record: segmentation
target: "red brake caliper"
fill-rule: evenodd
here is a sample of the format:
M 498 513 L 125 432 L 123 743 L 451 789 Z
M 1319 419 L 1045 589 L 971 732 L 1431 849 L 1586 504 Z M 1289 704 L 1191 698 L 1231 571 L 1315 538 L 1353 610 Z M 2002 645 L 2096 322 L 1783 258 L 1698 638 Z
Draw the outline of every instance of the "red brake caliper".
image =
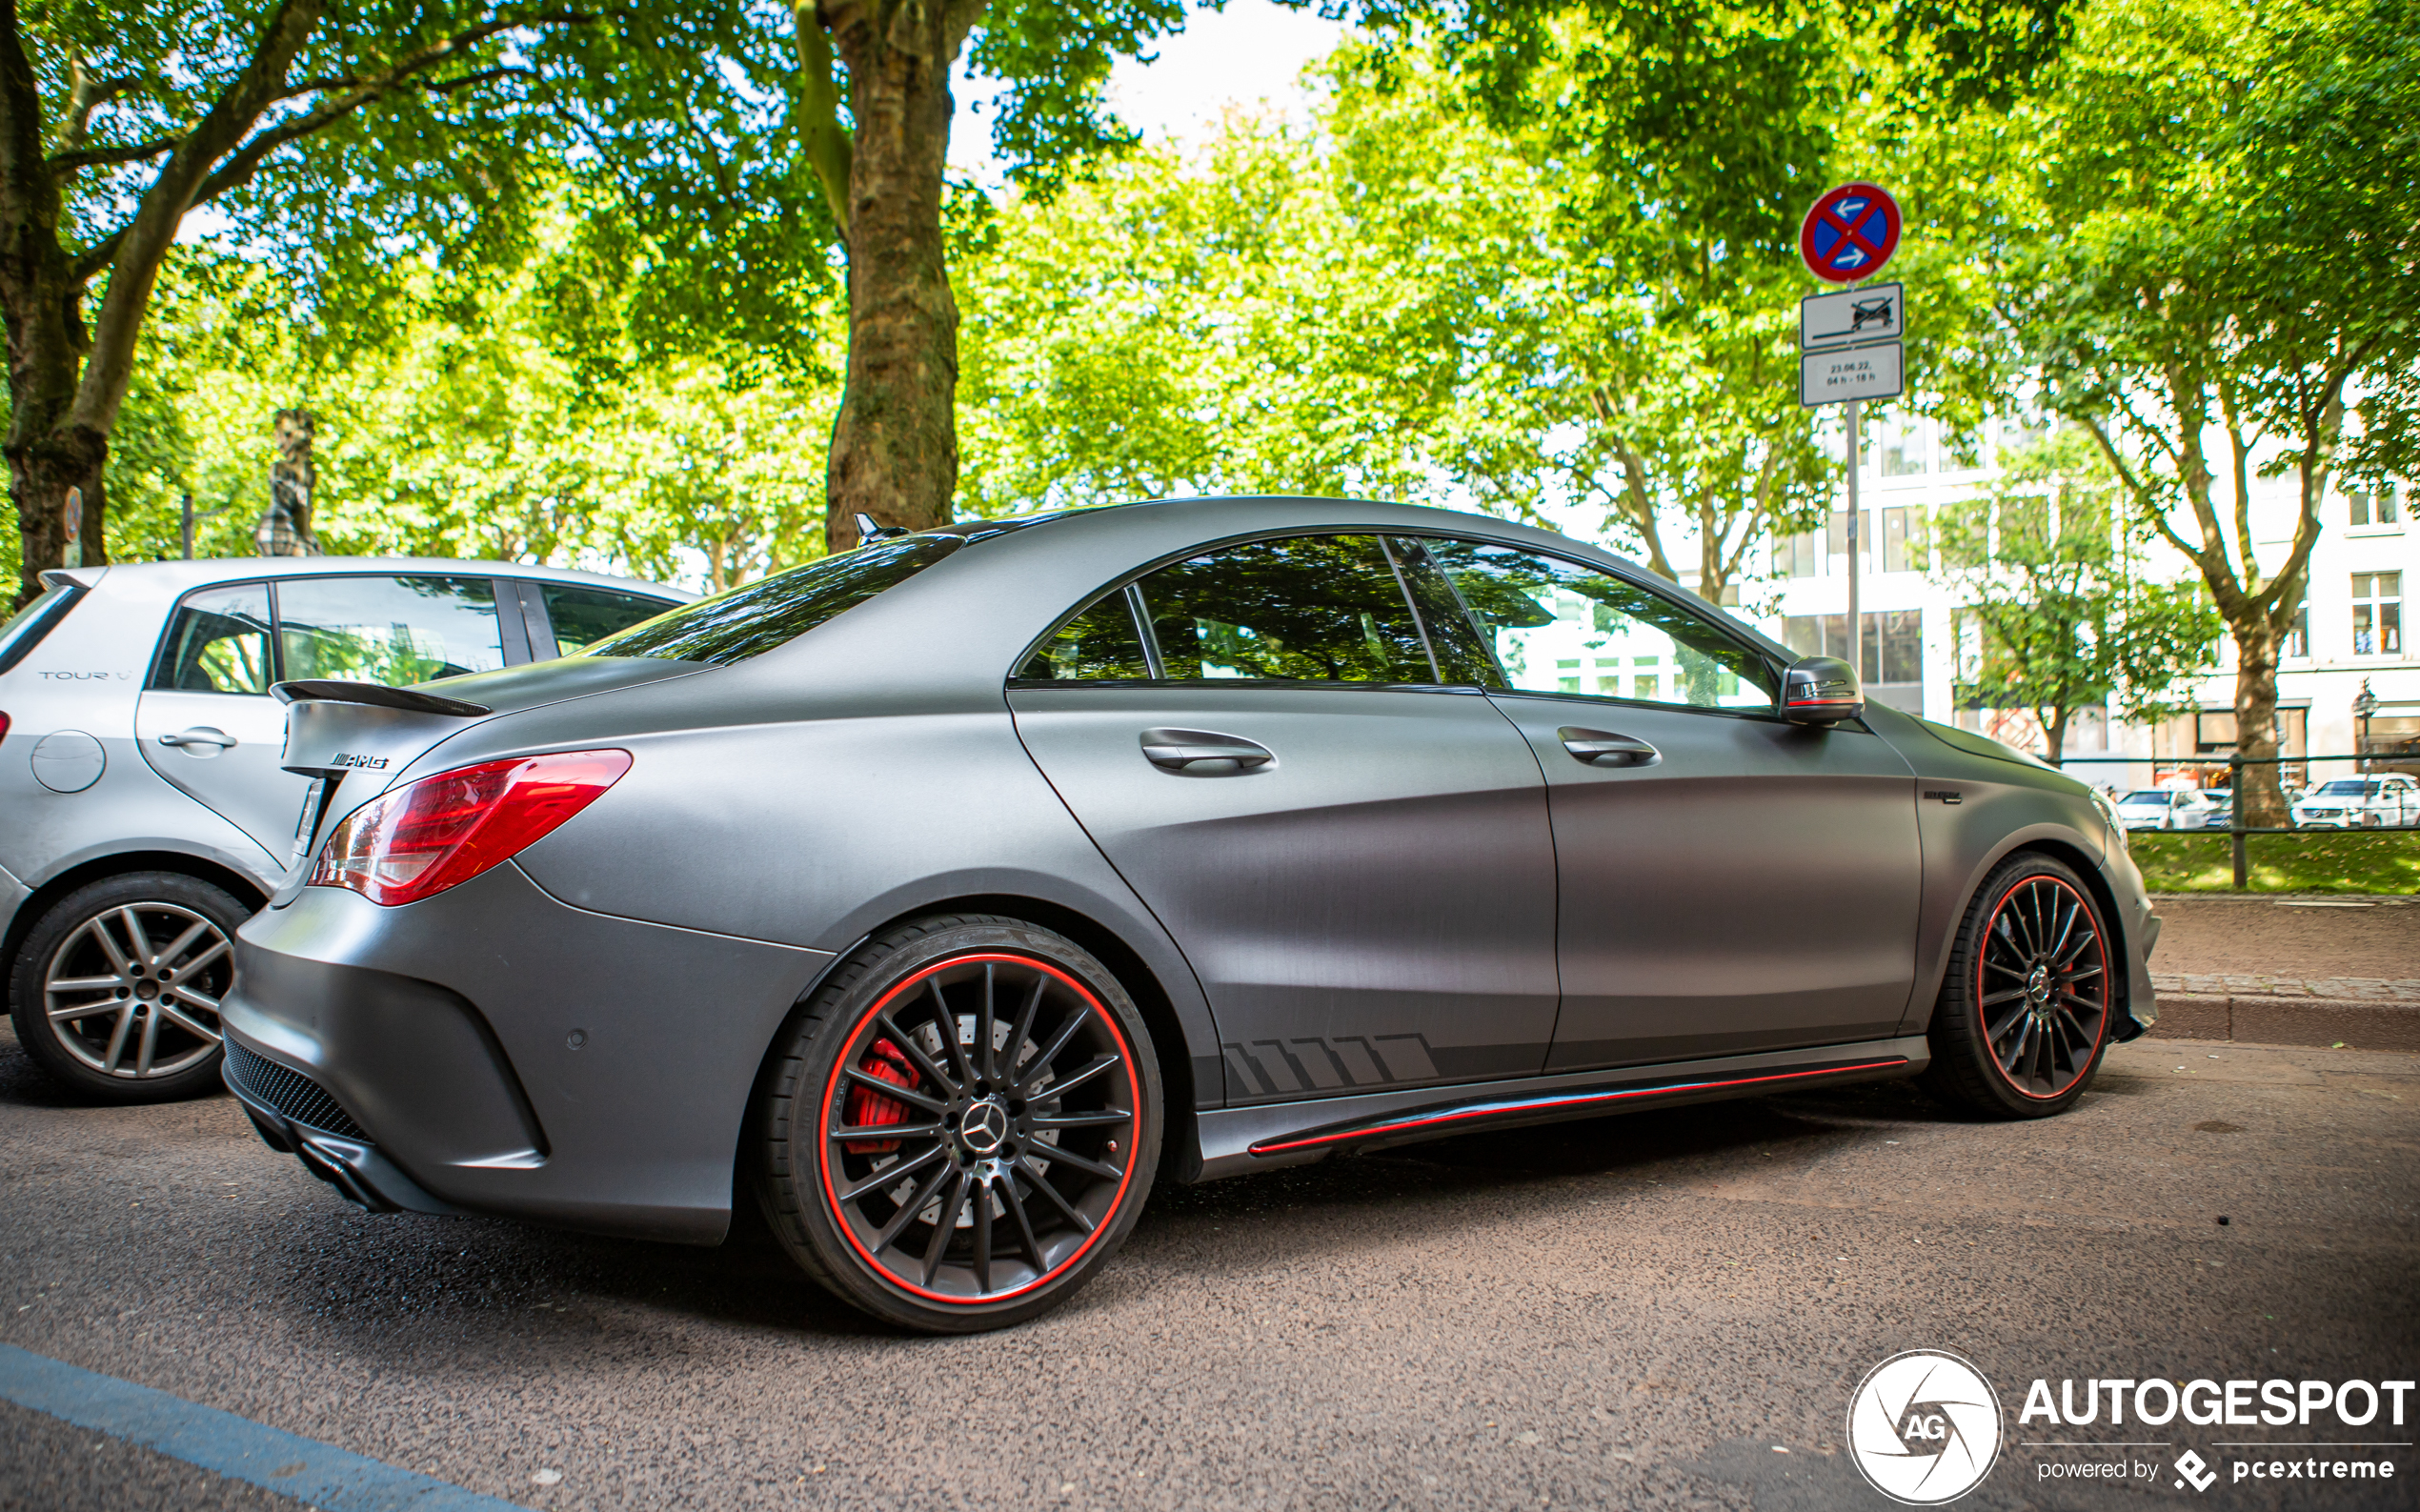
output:
M 913 1112 L 908 1104 L 860 1084 L 852 1087 L 845 1116 L 853 1127 L 879 1127 L 896 1125 L 907 1121 Z M 858 1066 L 866 1076 L 912 1090 L 919 1084 L 919 1076 L 902 1052 L 887 1038 L 877 1038 Z M 899 1148 L 899 1139 L 848 1141 L 844 1146 L 848 1153 L 859 1155 L 888 1154 Z

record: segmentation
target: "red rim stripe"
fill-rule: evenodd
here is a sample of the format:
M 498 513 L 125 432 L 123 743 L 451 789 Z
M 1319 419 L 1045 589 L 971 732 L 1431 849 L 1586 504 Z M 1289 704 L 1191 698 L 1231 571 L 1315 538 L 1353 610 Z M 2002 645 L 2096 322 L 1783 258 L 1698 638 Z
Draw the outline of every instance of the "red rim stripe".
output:
M 1669 1084 L 1493 1104 L 1413 1118 L 1378 1125 L 1282 1141 L 1265 1141 L 1249 1146 L 1249 1153 L 1258 1156 L 1367 1138 L 1451 1122 L 1677 1093 L 1719 1089 L 1903 1066 L 1908 1063 L 1905 1057 L 1886 1060 L 1739 1079 Z
M 1080 1260 L 1108 1229 L 1130 1185 L 1135 1164 L 1132 1152 L 1102 1220 L 1067 1259 L 1039 1278 L 1012 1291 L 977 1298 L 954 1296 L 916 1285 L 896 1275 L 864 1248 L 848 1220 L 832 1181 L 832 1161 L 828 1159 L 833 1100 L 850 1063 L 846 1047 L 855 1045 L 868 1023 L 900 995 L 939 972 L 988 961 L 1010 962 L 1038 969 L 1065 984 L 1107 1026 L 1123 1058 L 1138 1139 L 1143 1118 L 1132 1050 L 1108 1009 L 1088 987 L 1047 962 L 1032 957 L 998 952 L 954 957 L 911 975 L 879 998 L 853 1026 L 821 1101 L 817 1134 L 821 1182 L 837 1227 L 855 1252 L 883 1280 L 926 1300 L 961 1307 L 987 1306 L 1019 1298 L 1048 1283 Z
M 2057 877 L 2037 873 L 2013 882 L 1994 904 L 1991 917 L 1996 919 L 2018 889 L 2041 882 L 2048 882 L 2075 899 L 2086 919 L 2095 926 L 2094 947 L 2101 959 L 2102 1002 L 2100 1022 L 2090 1048 L 2082 1060 L 2083 1067 L 2089 1067 L 2107 1037 L 2114 1010 L 2114 992 L 2110 978 L 2112 967 L 2105 930 L 2101 928 L 2098 914 L 2079 892 Z M 2048 1102 L 2067 1093 L 2083 1076 L 2082 1068 L 2052 1093 L 2037 1094 L 2018 1083 L 1991 1045 L 1989 1028 L 1981 1007 L 1985 948 L 1977 948 L 1974 989 L 1978 1006 L 1978 1025 L 1984 1032 L 1986 1048 L 1993 1068 L 2016 1095 L 2035 1102 Z

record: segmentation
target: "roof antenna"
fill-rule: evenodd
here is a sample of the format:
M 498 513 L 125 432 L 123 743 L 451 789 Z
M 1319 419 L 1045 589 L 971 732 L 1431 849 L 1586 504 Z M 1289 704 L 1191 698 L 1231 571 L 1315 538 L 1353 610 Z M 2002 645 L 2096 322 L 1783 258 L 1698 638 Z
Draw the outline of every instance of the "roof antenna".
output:
M 858 544 L 862 545 L 892 536 L 902 535 L 910 533 L 903 527 L 879 525 L 872 515 L 862 512 L 854 513 L 854 521 L 858 534 Z

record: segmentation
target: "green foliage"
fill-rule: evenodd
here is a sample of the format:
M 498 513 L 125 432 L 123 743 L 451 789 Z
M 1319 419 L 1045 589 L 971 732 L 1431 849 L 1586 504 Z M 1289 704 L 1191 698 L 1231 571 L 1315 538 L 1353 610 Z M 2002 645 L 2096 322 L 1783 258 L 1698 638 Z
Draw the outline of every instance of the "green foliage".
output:
M 2036 713 L 2055 758 L 2076 709 L 2114 699 L 2117 714 L 2129 720 L 2153 720 L 2172 713 L 2171 692 L 2215 665 L 2214 642 L 2224 627 L 2195 584 L 2159 584 L 2144 577 L 2140 522 L 2129 525 L 2110 472 L 2081 433 L 2067 429 L 2034 447 L 2003 455 L 2004 475 L 1984 499 L 1968 509 L 1944 511 L 1935 528 L 1936 575 L 1957 588 L 1982 640 L 1958 678 L 1957 696 L 1966 707 L 2025 707 Z
M 232 156 L 207 196 L 209 224 L 232 253 L 272 274 L 286 317 L 331 360 L 385 342 L 420 315 L 432 271 L 447 288 L 492 269 L 508 278 L 524 264 L 566 171 L 590 187 L 587 254 L 613 264 L 628 290 L 627 312 L 643 352 L 679 350 L 781 362 L 797 358 L 832 289 L 830 223 L 796 171 L 788 104 L 790 10 L 762 0 L 676 0 L 603 12 L 474 0 L 329 0 L 288 75 L 290 86 L 249 138 L 266 151 Z M 111 80 L 116 86 L 90 115 L 84 149 L 98 160 L 68 178 L 62 230 L 71 246 L 105 245 L 159 173 L 166 149 L 201 119 L 259 47 L 266 10 L 216 0 L 167 0 L 135 8 L 68 0 L 25 8 L 18 19 L 36 82 L 60 131 L 77 80 Z
M 1518 518 L 1592 505 L 1671 576 L 1661 536 L 1679 522 L 1711 531 L 1716 548 L 1701 554 L 1707 592 L 1733 576 L 1766 523 L 1804 529 L 1823 508 L 1831 474 L 1817 417 L 1795 403 L 1795 300 L 1805 283 L 1769 234 L 1754 252 L 1717 247 L 1612 211 L 1617 192 L 1662 192 L 1663 180 L 1611 181 L 1560 121 L 1588 91 L 1543 72 L 1532 121 L 1491 130 L 1439 65 L 1402 48 L 1389 55 L 1349 49 L 1327 69 L 1325 98 L 1310 131 L 1235 124 L 1195 157 L 1138 152 L 1049 201 L 1013 200 L 985 226 L 985 251 L 958 280 L 966 321 L 961 393 L 967 446 L 960 506 L 981 513 L 1179 492 L 1289 491 L 1467 498 Z M 1771 204 L 1722 211 L 1771 218 Z
M 1137 152 L 1047 200 L 1021 197 L 1000 207 L 984 231 L 989 250 L 956 279 L 964 318 L 960 404 L 966 458 L 958 507 L 981 514 L 1172 494 L 1286 492 L 1429 497 L 1451 482 L 1439 433 L 1454 425 L 1457 400 L 1480 373 L 1476 322 L 1503 292 L 1504 254 L 1526 251 L 1521 168 L 1434 128 L 1417 170 L 1373 142 L 1366 152 L 1275 128 L 1237 126 L 1190 162 L 1170 151 Z
M 992 147 L 1016 182 L 1047 192 L 1074 173 L 1085 173 L 1106 152 L 1134 144 L 1135 133 L 1105 114 L 1101 96 L 1115 60 L 1142 53 L 1154 40 L 1182 29 L 1185 0 L 1119 0 L 1072 6 L 1041 0 L 991 0 L 967 48 L 970 72 L 1009 85 L 991 122 Z
M 2114 0 L 2088 12 L 2054 96 L 2019 111 L 2008 124 L 2031 171 L 2001 176 L 1999 212 L 2034 232 L 2010 247 L 2010 310 L 2047 372 L 2049 402 L 2095 431 L 2128 488 L 2203 571 L 2230 620 L 2258 615 L 2281 624 L 2298 606 L 2305 549 L 2284 563 L 2263 563 L 2250 552 L 2249 498 L 2230 464 L 2205 456 L 2204 430 L 2223 430 L 2229 449 L 2276 448 L 2274 470 L 2294 473 L 2311 514 L 2341 445 L 2348 385 L 2393 385 L 2420 356 L 2420 266 L 2410 255 L 2411 228 L 2420 223 L 2420 138 L 2408 128 L 2420 103 L 2420 13 L 2405 0 L 2338 0 L 2276 20 L 2239 0 L 2151 5 Z M 2390 444 L 2391 436 L 2362 433 L 2351 444 Z
M 306 407 L 317 413 L 317 534 L 329 553 L 464 556 L 582 566 L 716 589 L 817 555 L 821 547 L 822 467 L 817 446 L 837 399 L 828 380 L 792 382 L 699 355 L 647 356 L 635 339 L 608 343 L 640 292 L 580 276 L 583 224 L 563 212 L 536 220 L 531 255 L 506 277 L 492 270 L 450 283 L 424 270 L 406 292 L 416 315 L 378 346 L 333 359 L 305 333 L 261 320 L 266 274 L 196 248 L 171 267 L 146 337 L 140 384 L 128 405 L 109 465 L 122 558 L 177 555 L 179 502 L 190 490 L 199 512 L 220 511 L 197 531 L 196 555 L 247 555 L 267 496 L 271 421 L 280 407 Z

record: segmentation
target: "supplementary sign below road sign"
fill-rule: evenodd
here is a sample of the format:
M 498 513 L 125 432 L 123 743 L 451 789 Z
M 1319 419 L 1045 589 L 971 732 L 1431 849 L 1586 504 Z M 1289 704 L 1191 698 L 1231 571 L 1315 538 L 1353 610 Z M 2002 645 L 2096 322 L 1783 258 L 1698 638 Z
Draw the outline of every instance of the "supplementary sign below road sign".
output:
M 1894 341 L 1870 346 L 1805 353 L 1801 357 L 1800 394 L 1802 405 L 1809 407 L 1856 399 L 1865 400 L 1893 397 L 1903 393 L 1903 347 Z
M 1854 282 L 1876 275 L 1895 252 L 1901 235 L 1902 216 L 1894 198 L 1877 186 L 1860 182 L 1841 186 L 1825 192 L 1808 212 L 1802 224 L 1799 245 L 1804 262 L 1818 276 L 1835 283 Z
M 1803 352 L 1820 351 L 1859 343 L 1897 339 L 1904 334 L 1903 285 L 1891 283 L 1806 297 L 1801 301 L 1801 346 Z

